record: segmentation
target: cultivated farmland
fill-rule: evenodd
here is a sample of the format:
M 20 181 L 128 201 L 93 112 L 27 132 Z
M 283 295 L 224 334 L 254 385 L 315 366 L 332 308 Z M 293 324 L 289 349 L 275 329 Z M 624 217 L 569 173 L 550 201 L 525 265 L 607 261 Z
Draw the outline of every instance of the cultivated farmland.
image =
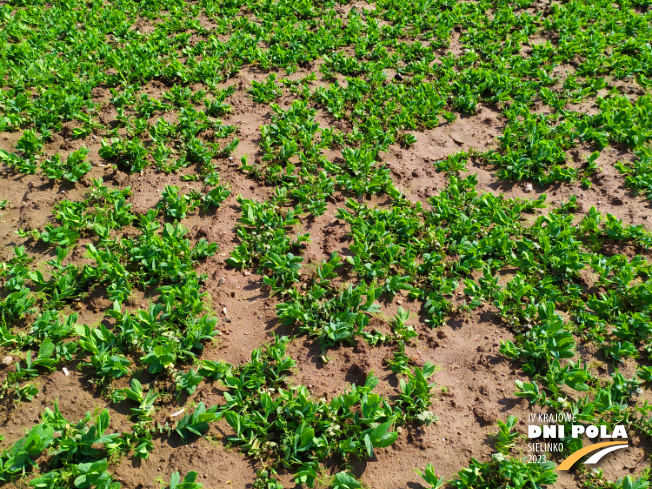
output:
M 648 488 L 652 447 L 652 19 L 650 0 L 379 0 L 375 2 L 320 0 L 7 0 L 0 5 L 0 486 L 12 488 L 186 489 L 311 487 L 343 489 Z M 563 438 L 527 440 L 529 414 L 574 415 L 577 424 L 625 428 L 629 448 L 611 453 L 596 466 L 578 463 L 568 472 L 555 471 L 556 465 L 583 446 L 608 439 L 572 438 L 568 420 Z M 531 451 L 532 442 L 558 444 L 562 451 Z

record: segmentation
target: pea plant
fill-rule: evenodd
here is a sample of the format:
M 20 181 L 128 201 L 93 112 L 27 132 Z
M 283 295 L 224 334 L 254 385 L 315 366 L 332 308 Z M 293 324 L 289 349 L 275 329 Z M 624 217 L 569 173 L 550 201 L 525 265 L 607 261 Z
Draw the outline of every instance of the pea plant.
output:
M 585 204 L 574 189 L 601 197 L 605 178 L 624 191 L 629 208 L 652 200 L 650 0 L 568 0 L 534 8 L 533 2 L 380 0 L 362 5 L 335 1 L 179 0 L 56 2 L 14 0 L 0 4 L 0 162 L 3 168 L 0 281 L 0 409 L 7 412 L 38 397 L 49 376 L 68 371 L 108 407 L 69 421 L 51 401 L 23 437 L 0 449 L 0 482 L 42 488 L 120 488 L 111 472 L 116 463 L 149 457 L 161 443 L 214 443 L 235 447 L 255 465 L 255 489 L 280 489 L 285 472 L 299 485 L 346 489 L 377 485 L 355 470 L 419 426 L 435 423 L 437 366 L 418 360 L 430 328 L 481 318 L 510 334 L 496 350 L 518 375 L 512 395 L 544 410 L 570 412 L 586 424 L 622 424 L 644 442 L 652 435 L 649 406 L 643 400 L 652 380 L 650 227 L 624 212 L 617 217 Z M 500 423 L 493 456 L 470 462 L 446 482 L 431 465 L 420 475 L 433 488 L 543 487 L 555 482 L 552 464 L 527 464 L 513 455 L 519 445 L 513 416 Z M 251 360 L 231 365 L 221 356 L 234 337 L 218 320 L 219 300 L 239 293 L 217 282 L 224 261 L 224 276 L 240 270 L 259 291 L 283 336 L 247 346 Z M 328 362 L 341 352 L 382 351 L 384 368 L 322 400 L 297 379 L 299 343 L 316 352 L 315 361 Z M 649 486 L 649 470 L 614 482 L 598 471 L 580 471 L 576 481 L 586 487 L 641 488 Z M 160 484 L 171 489 L 197 489 L 197 474 L 172 467 Z M 506 190 L 521 188 L 533 198 L 522 199 L 482 192 L 489 176 Z M 218 226 L 221 247 L 207 239 L 206 225 Z M 121 432 L 110 428 L 114 410 L 123 412 Z M 184 407 L 175 417 L 164 415 L 171 402 Z M 224 397 L 214 405 L 206 395 L 211 388 Z M 409 192 L 418 177 L 433 185 Z M 395 379 L 380 395 L 373 391 L 387 378 Z M 445 150 L 436 162 L 431 158 L 433 145 Z M 227 222 L 234 212 L 240 219 L 232 230 Z M 459 139 L 459 126 L 476 130 Z M 580 442 L 566 440 L 568 451 Z

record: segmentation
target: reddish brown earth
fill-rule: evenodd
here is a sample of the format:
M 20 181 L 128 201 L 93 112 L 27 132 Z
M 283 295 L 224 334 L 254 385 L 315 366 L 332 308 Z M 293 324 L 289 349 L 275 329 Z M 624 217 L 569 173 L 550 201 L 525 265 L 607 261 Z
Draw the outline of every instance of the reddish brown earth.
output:
M 419 333 L 418 342 L 406 351 L 417 364 L 432 362 L 441 368 L 432 378 L 439 389 L 432 410 L 439 418 L 438 423 L 419 429 L 402 429 L 397 442 L 387 449 L 377 450 L 375 459 L 354 465 L 353 472 L 373 489 L 423 488 L 415 469 L 432 463 L 440 475 L 450 478 L 473 458 L 486 461 L 493 450 L 493 436 L 497 431 L 496 422 L 514 413 L 519 419 L 518 431 L 526 433 L 526 414 L 533 412 L 527 401 L 514 396 L 514 381 L 526 377 L 499 353 L 500 342 L 512 336 L 487 306 L 470 315 L 452 318 L 442 327 L 432 331 L 419 317 L 419 305 L 400 296 L 383 306 L 383 311 L 370 325 L 383 331 L 399 305 L 413 312 L 409 322 Z M 189 239 L 203 238 L 217 243 L 220 251 L 199 266 L 198 272 L 207 274 L 206 290 L 220 319 L 220 337 L 202 353 L 201 358 L 238 363 L 247 361 L 252 350 L 269 341 L 271 333 L 289 333 L 277 323 L 274 307 L 280 300 L 261 289 L 261 276 L 227 267 L 225 260 L 238 242 L 234 231 L 241 213 L 235 196 L 264 200 L 273 191 L 244 176 L 237 168 L 241 156 L 256 157 L 261 125 L 269 122 L 269 107 L 252 102 L 243 89 L 228 100 L 235 110 L 222 121 L 237 126 L 240 143 L 232 159 L 218 160 L 221 182 L 229 185 L 233 193 L 216 212 L 191 215 L 182 222 L 189 230 Z M 92 179 L 102 177 L 107 184 L 132 190 L 133 211 L 142 213 L 155 206 L 165 185 L 193 186 L 181 180 L 181 174 L 163 175 L 148 167 L 142 174 L 128 175 L 109 167 L 99 156 L 100 138 L 74 139 L 69 126 L 45 148 L 48 154 L 72 152 L 83 144 L 91 150 L 89 159 L 95 167 L 77 184 L 53 184 L 41 176 L 22 176 L 5 167 L 0 175 L 0 198 L 11 201 L 11 207 L 0 212 L 0 260 L 7 260 L 19 244 L 41 259 L 48 259 L 33 242 L 16 236 L 16 229 L 39 229 L 52 220 L 52 206 L 63 199 L 81 199 Z M 252 487 L 256 466 L 245 456 L 222 445 L 221 440 L 231 430 L 224 422 L 213 425 L 206 437 L 186 446 L 173 437 L 156 439 L 156 447 L 148 460 L 122 459 L 110 469 L 117 480 L 128 489 L 159 487 L 159 477 L 167 482 L 171 472 L 196 470 L 206 488 Z M 408 150 L 395 146 L 384 156 L 396 185 L 414 200 L 424 200 L 445 187 L 445 177 L 434 170 L 432 163 L 460 150 L 497 148 L 504 122 L 496 108 L 482 106 L 476 114 L 416 135 L 419 141 Z M 389 397 L 398 393 L 398 380 L 384 362 L 392 354 L 388 348 L 361 345 L 330 350 L 326 363 L 314 341 L 299 338 L 289 345 L 288 352 L 298 365 L 290 382 L 307 386 L 314 396 L 330 399 L 372 372 L 382 380 L 376 391 Z M 110 408 L 112 431 L 128 430 L 127 410 L 113 405 L 90 385 L 71 363 L 69 378 L 60 371 L 39 378 L 40 394 L 33 401 L 0 408 L 0 430 L 5 448 L 38 421 L 40 413 L 58 398 L 61 411 L 69 420 L 81 420 L 85 413 Z M 602 170 L 592 178 L 594 185 L 588 191 L 573 183 L 545 189 L 552 206 L 576 194 L 582 211 L 587 211 L 593 206 L 629 223 L 652 229 L 652 213 L 649 200 L 631 194 L 613 165 L 632 156 L 606 149 L 597 161 Z M 312 235 L 304 255 L 306 267 L 328 257 L 334 250 L 346 257 L 351 242 L 345 225 L 334 217 L 340 203 L 331 202 L 325 215 L 303 223 L 302 231 Z M 633 448 L 610 455 L 600 464 L 608 480 L 640 472 L 648 466 L 650 447 L 633 440 Z M 498 179 L 493 169 L 469 163 L 469 172 L 478 174 L 478 190 L 516 198 L 530 198 L 544 192 L 540 187 L 526 193 L 524 185 L 515 185 Z M 192 397 L 163 405 L 158 420 L 165 421 L 173 412 L 201 401 L 208 405 L 223 402 L 219 385 L 203 383 Z M 97 325 L 109 303 L 101 298 L 79 305 L 80 321 Z M 251 79 L 264 79 L 261 73 L 244 70 L 226 84 L 248 88 Z M 107 101 L 107 90 L 97 90 L 95 96 L 105 104 L 99 119 L 112 120 L 116 114 Z M 575 473 L 562 474 L 555 488 L 579 488 Z M 0 149 L 11 150 L 20 134 L 0 132 Z M 159 97 L 164 88 L 152 83 L 147 92 Z M 292 97 L 287 94 L 278 104 L 287 108 Z M 318 114 L 319 123 L 327 124 L 328 114 Z M 0 383 L 6 377 L 6 369 L 0 371 Z M 288 473 L 281 480 L 291 487 Z M 527 446 L 519 446 L 525 456 Z

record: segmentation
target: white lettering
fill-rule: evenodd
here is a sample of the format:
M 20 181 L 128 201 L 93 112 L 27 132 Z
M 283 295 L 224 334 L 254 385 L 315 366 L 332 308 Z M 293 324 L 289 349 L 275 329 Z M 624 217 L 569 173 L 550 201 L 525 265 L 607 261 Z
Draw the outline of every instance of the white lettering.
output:
M 616 425 L 612 436 L 614 438 L 628 438 L 627 435 L 625 428 L 623 425 Z
M 556 425 L 544 425 L 543 428 L 543 438 L 556 438 Z
M 572 428 L 572 438 L 578 438 L 583 432 L 584 434 L 585 429 L 583 425 L 573 425 Z
M 528 438 L 538 438 L 541 434 L 541 427 L 537 425 L 528 425 Z
M 590 439 L 597 437 L 599 433 L 599 429 L 595 426 L 594 425 L 590 425 L 586 430 L 585 433 Z

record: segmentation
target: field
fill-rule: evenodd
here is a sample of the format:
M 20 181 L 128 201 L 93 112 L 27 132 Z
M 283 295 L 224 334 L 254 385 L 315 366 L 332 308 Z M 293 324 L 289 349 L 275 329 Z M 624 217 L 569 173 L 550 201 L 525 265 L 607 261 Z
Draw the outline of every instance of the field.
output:
M 11 488 L 177 489 L 310 487 L 344 489 L 649 488 L 652 447 L 652 17 L 650 0 L 379 0 L 375 2 L 328 0 L 7 0 L 0 5 L 0 486 Z M 576 463 L 570 471 L 555 471 L 556 465 L 581 447 L 607 439 L 572 438 L 570 424 L 625 427 L 629 448 L 611 453 L 595 466 Z M 562 413 L 576 417 L 556 439 L 527 439 L 529 415 Z M 533 443 L 557 443 L 563 450 L 530 450 Z

